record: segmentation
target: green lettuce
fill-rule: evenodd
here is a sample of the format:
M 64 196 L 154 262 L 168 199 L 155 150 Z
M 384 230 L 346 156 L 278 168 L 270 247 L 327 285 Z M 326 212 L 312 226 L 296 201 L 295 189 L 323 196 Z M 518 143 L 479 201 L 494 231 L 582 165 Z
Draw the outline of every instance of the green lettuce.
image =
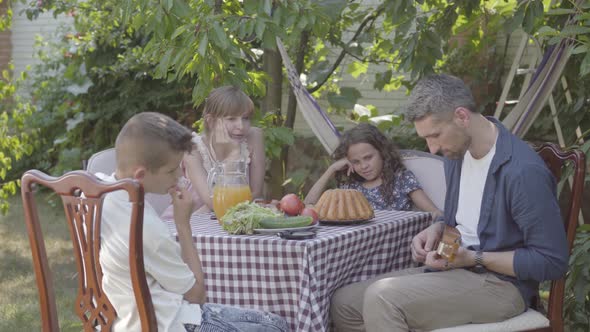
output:
M 280 213 L 251 202 L 242 202 L 230 208 L 221 219 L 223 229 L 232 234 L 253 234 L 255 228 L 260 228 L 260 219 L 276 217 L 282 215 Z

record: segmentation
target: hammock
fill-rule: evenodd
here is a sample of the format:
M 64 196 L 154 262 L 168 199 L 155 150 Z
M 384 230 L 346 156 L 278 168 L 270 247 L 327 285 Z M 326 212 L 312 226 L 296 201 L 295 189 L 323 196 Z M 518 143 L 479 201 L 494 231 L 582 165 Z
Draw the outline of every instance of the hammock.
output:
M 322 110 L 317 102 L 306 89 L 300 81 L 299 76 L 288 55 L 280 39 L 277 37 L 277 45 L 287 72 L 287 76 L 297 101 L 300 110 L 304 118 L 327 152 L 331 155 L 340 143 L 340 133 L 328 116 L 325 111 Z
M 559 44 L 553 46 L 546 51 L 534 74 L 533 78 L 527 90 L 510 113 L 502 120 L 503 124 L 517 136 L 521 138 L 525 136 L 529 129 L 544 107 L 555 86 L 560 79 L 562 73 L 571 53 L 574 43 L 573 38 L 562 39 Z M 576 24 L 575 14 L 571 14 L 563 27 Z M 574 7 L 577 8 L 582 4 L 583 0 L 577 0 Z
M 549 49 L 545 54 L 536 71 L 526 92 L 520 99 L 516 105 L 504 119 L 503 124 L 517 136 L 522 137 L 527 133 L 533 123 L 544 107 L 548 99 L 556 84 L 559 80 L 570 55 L 573 42 L 569 40 L 562 40 L 561 43 Z

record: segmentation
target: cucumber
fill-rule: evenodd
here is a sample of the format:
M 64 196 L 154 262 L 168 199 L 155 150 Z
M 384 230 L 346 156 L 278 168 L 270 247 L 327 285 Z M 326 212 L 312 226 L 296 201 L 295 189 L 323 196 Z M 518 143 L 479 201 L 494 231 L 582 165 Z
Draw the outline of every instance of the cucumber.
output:
M 265 218 L 260 220 L 260 224 L 261 228 L 268 229 L 290 228 L 303 227 L 311 225 L 313 221 L 313 218 L 309 216 L 298 216 L 288 217 L 282 216 L 284 217 Z

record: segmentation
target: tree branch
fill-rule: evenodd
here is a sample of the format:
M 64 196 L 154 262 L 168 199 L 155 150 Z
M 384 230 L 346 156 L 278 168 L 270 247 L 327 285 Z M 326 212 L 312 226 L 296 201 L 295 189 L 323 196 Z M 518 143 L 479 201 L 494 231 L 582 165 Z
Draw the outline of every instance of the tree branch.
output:
M 346 54 L 362 62 L 367 62 L 375 64 L 397 64 L 401 63 L 399 61 L 381 60 L 370 59 L 367 57 L 362 58 L 347 51 L 346 50 Z
M 328 75 L 326 75 L 322 81 L 312 88 L 308 89 L 308 93 L 313 93 L 323 86 L 328 79 L 331 75 L 337 68 L 343 60 L 346 54 L 350 53 L 346 50 L 346 46 L 343 46 L 341 52 L 331 68 Z M 380 8 L 371 14 L 367 16 L 359 26 L 359 27 L 351 39 L 346 45 L 350 44 L 358 38 L 364 29 L 369 23 L 373 24 L 376 19 L 380 16 L 384 9 Z

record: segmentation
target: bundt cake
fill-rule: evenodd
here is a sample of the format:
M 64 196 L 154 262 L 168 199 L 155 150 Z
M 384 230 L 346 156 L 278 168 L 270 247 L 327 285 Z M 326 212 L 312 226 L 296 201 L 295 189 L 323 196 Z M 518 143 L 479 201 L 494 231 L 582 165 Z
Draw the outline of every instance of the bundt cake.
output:
M 321 221 L 341 221 L 364 220 L 368 220 L 374 218 L 374 212 L 371 206 L 363 194 L 357 190 L 347 189 L 332 189 L 324 192 L 315 206 L 317 212 Z

